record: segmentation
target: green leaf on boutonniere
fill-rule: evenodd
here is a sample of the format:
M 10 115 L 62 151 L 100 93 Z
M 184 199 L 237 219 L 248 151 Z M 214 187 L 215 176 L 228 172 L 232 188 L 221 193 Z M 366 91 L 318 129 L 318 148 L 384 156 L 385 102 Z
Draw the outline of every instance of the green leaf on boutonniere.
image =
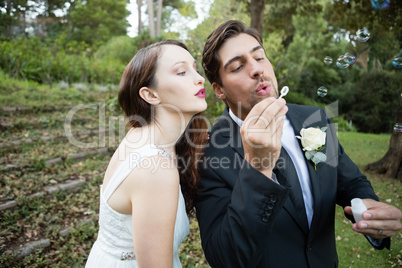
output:
M 321 152 L 316 152 L 313 157 L 312 160 L 315 164 L 317 164 L 321 162 L 325 162 L 327 158 L 325 154 Z
M 325 132 L 327 129 L 327 127 L 322 127 L 321 130 L 323 132 Z
M 307 160 L 311 160 L 314 156 L 316 152 L 314 151 L 305 151 L 305 156 Z

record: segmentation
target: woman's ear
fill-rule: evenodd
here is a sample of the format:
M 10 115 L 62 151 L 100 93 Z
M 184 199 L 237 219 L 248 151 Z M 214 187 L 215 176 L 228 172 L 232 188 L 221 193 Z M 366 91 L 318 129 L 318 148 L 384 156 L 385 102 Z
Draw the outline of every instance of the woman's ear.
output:
M 156 105 L 160 103 L 160 100 L 158 94 L 153 90 L 147 87 L 142 87 L 139 91 L 139 95 L 143 100 L 152 105 Z
M 214 89 L 215 94 L 219 99 L 224 100 L 226 99 L 226 95 L 224 93 L 222 86 L 218 85 L 215 81 L 212 85 L 213 91 Z

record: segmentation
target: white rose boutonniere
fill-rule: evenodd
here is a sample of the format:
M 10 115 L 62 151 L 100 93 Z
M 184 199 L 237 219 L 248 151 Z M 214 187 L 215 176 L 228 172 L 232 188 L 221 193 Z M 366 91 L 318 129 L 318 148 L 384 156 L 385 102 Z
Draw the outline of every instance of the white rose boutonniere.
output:
M 301 129 L 300 134 L 302 136 L 296 136 L 296 138 L 300 139 L 303 147 L 303 151 L 305 151 L 305 155 L 307 159 L 312 161 L 314 164 L 314 168 L 316 171 L 316 165 L 321 162 L 325 162 L 327 158 L 325 154 L 319 151 L 325 147 L 326 133 L 327 127 L 319 128 L 315 128 L 311 127 L 306 129 L 304 128 Z

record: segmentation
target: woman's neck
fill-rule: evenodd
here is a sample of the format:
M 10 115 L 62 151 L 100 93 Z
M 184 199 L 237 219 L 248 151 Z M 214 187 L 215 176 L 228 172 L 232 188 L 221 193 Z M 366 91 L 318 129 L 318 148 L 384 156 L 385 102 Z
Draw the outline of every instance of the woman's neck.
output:
M 147 144 L 155 144 L 169 152 L 175 154 L 175 145 L 185 130 L 192 117 L 192 115 L 180 113 L 176 111 L 160 109 L 154 109 L 154 119 L 148 125 L 130 130 L 126 135 L 124 144 L 131 148 L 138 148 Z
M 177 142 L 185 130 L 191 118 L 192 117 L 187 115 L 182 114 L 178 114 L 162 112 L 163 113 L 157 113 L 153 121 L 150 125 L 151 134 L 154 134 L 154 137 L 150 136 L 155 140 L 152 142 L 166 148 L 174 147 Z

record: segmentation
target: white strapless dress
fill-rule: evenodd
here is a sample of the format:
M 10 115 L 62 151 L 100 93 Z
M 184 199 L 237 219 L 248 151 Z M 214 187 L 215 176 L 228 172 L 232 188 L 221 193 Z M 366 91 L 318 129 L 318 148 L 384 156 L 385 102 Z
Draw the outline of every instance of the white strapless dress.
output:
M 133 240 L 132 219 L 131 215 L 122 214 L 112 209 L 107 203 L 108 200 L 116 189 L 129 174 L 135 166 L 139 164 L 144 158 L 156 155 L 161 155 L 165 157 L 169 157 L 165 152 L 154 145 L 147 145 L 138 149 L 129 156 L 118 168 L 113 175 L 103 193 L 102 192 L 102 185 L 100 192 L 99 230 L 97 239 L 92 248 L 85 267 L 96 268 L 103 267 L 107 268 L 116 267 L 138 267 L 135 255 L 135 250 L 133 244 Z M 181 264 L 178 254 L 178 248 L 189 233 L 189 221 L 186 213 L 184 199 L 179 185 L 179 198 L 174 231 L 173 254 L 173 268 L 180 268 Z M 158 251 L 153 254 L 157 255 Z

